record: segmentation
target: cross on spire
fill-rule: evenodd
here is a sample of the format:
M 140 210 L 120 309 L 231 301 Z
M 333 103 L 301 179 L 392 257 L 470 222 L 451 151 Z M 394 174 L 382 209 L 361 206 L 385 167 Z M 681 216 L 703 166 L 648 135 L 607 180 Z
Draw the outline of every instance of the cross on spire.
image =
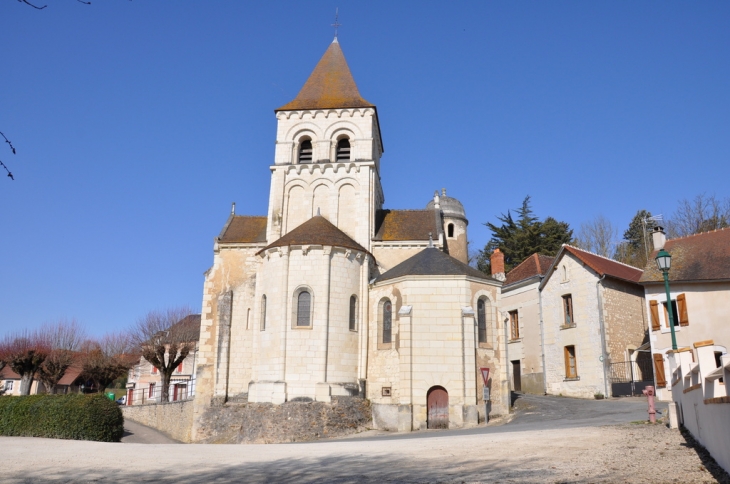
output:
M 338 8 L 336 8 L 336 10 L 335 23 L 334 23 L 330 25 L 334 27 L 334 36 L 335 40 L 337 39 L 338 31 L 338 27 L 342 25 L 338 22 Z

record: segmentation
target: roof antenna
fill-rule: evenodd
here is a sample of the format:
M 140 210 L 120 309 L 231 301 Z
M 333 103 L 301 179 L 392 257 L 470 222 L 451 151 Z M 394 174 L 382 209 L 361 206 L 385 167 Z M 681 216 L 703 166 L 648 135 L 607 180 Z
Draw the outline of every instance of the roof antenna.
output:
M 432 234 L 433 233 L 429 232 L 429 243 L 428 248 L 434 248 Z
M 231 215 L 235 215 L 235 204 L 236 206 L 235 202 L 232 202 L 231 213 Z
M 337 42 L 338 28 L 338 27 L 342 25 L 338 22 L 338 8 L 337 6 L 336 11 L 335 23 L 334 23 L 330 25 L 334 27 L 334 38 L 333 42 Z

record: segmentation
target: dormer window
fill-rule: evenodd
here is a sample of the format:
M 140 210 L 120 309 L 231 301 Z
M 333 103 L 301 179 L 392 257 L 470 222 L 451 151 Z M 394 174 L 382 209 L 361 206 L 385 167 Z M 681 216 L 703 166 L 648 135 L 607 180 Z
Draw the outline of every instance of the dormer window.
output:
M 301 141 L 299 148 L 299 152 L 298 163 L 312 163 L 312 157 L 313 153 L 311 140 L 306 139 Z
M 336 161 L 350 161 L 350 156 L 351 146 L 348 138 L 343 138 L 338 140 L 337 144 L 336 153 Z

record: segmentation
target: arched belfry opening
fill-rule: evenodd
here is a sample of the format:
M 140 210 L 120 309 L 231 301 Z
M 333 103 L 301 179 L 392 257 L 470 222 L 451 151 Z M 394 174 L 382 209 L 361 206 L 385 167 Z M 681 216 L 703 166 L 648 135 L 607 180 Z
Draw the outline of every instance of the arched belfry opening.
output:
M 311 163 L 313 156 L 313 151 L 312 144 L 311 140 L 307 138 L 308 139 L 303 139 L 300 143 L 299 148 L 298 159 L 298 163 Z
M 427 429 L 449 429 L 449 417 L 448 394 L 445 388 L 438 386 L 434 386 L 429 389 L 427 397 L 427 406 L 428 410 L 427 423 Z
M 348 138 L 343 138 L 338 140 L 336 150 L 336 161 L 349 161 L 350 159 L 351 147 L 350 142 Z

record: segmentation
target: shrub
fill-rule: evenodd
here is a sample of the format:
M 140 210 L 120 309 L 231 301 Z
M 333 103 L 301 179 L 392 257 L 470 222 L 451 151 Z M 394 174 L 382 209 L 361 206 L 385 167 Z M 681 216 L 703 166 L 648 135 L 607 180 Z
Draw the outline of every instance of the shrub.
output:
M 113 442 L 119 442 L 123 434 L 123 416 L 116 403 L 102 394 L 87 395 L 77 394 L 61 395 L 0 396 L 0 435 L 9 436 L 23 436 Z

